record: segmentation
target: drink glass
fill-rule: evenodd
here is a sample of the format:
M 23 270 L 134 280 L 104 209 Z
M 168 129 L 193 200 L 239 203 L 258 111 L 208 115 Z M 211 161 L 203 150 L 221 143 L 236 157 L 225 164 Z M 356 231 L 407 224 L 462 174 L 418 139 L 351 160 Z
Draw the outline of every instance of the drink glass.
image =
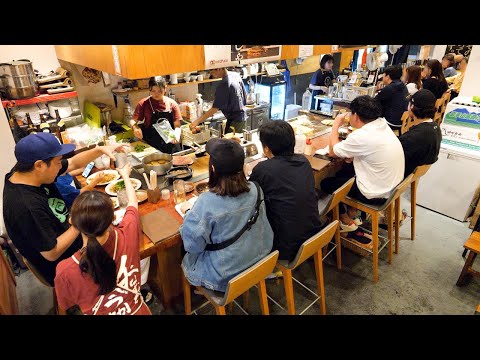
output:
M 122 189 L 118 191 L 117 192 L 117 196 L 120 208 L 125 208 L 128 204 L 128 198 L 126 189 Z
M 176 204 L 186 201 L 186 195 L 184 181 L 182 180 L 175 180 L 173 184 L 174 200 Z
M 116 152 L 114 155 L 116 160 L 115 161 L 116 168 L 122 168 L 128 163 L 127 154 L 122 152 Z

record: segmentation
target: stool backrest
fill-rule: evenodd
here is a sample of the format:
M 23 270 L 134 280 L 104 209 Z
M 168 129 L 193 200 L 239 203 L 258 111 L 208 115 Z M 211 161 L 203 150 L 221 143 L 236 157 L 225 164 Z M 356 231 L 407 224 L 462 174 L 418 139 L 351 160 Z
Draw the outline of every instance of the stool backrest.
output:
M 42 284 L 48 287 L 52 288 L 52 284 L 51 286 L 45 279 L 38 271 L 33 264 L 29 263 L 29 261 L 24 257 L 23 256 L 23 260 L 25 264 L 27 267 Z
M 299 249 L 296 256 L 293 261 L 289 263 L 287 267 L 292 270 L 301 264 L 306 260 L 319 251 L 330 242 L 334 235 L 338 226 L 339 226 L 339 221 L 335 220 L 309 239 L 304 242 Z
M 430 168 L 431 167 L 431 163 L 427 165 L 417 166 L 414 171 L 413 174 L 413 178 L 412 180 L 414 181 L 418 179 L 422 176 L 425 175 Z
M 279 251 L 277 249 L 252 266 L 236 276 L 229 281 L 227 287 L 222 303 L 223 304 L 227 304 L 231 302 L 236 298 L 255 285 L 266 278 L 271 273 L 272 273 L 279 255 Z
M 349 192 L 352 187 L 356 177 L 352 177 L 344 184 L 334 192 L 330 198 L 328 205 L 324 208 L 324 210 L 320 216 L 327 214 L 329 212 L 342 201 L 344 200 L 346 196 Z
M 387 204 L 396 199 L 401 195 L 410 184 L 411 183 L 413 178 L 413 174 L 411 174 L 408 176 L 400 183 L 394 188 L 391 195 L 387 201 Z

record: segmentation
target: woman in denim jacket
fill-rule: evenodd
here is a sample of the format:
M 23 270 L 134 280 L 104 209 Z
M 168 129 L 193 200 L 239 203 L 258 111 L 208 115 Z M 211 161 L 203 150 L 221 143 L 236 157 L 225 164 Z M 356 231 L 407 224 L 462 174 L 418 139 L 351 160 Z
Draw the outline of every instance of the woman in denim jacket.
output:
M 219 244 L 236 236 L 255 212 L 257 196 L 264 196 L 259 186 L 259 195 L 255 184 L 246 180 L 243 170 L 244 158 L 244 151 L 238 143 L 232 140 L 214 138 L 208 141 L 206 149 L 210 156 L 209 167 L 209 191 L 202 194 L 185 217 L 180 230 L 186 252 L 182 262 L 182 268 L 189 283 L 195 286 L 200 286 L 217 291 L 225 292 L 229 280 L 257 262 L 271 252 L 273 241 L 273 232 L 267 218 L 264 202 L 261 202 L 259 214 L 257 219 L 250 229 L 245 231 L 236 241 L 223 249 L 211 251 L 206 250 L 207 244 Z

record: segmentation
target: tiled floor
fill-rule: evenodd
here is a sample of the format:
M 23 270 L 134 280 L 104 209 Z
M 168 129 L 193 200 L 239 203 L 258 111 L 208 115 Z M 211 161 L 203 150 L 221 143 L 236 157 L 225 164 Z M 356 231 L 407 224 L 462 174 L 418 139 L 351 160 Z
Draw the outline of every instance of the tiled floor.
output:
M 455 285 L 464 263 L 462 256 L 463 244 L 471 232 L 466 223 L 462 223 L 421 207 L 417 207 L 417 232 L 415 241 L 409 240 L 410 230 L 409 222 L 401 228 L 400 253 L 394 256 L 391 266 L 387 261 L 387 247 L 380 253 L 379 268 L 379 282 L 375 284 L 372 279 L 373 272 L 371 257 L 365 258 L 353 253 L 347 249 L 342 250 L 343 270 L 338 272 L 335 263 L 335 259 L 331 256 L 324 261 L 324 271 L 327 314 L 472 314 L 480 300 L 480 279 L 473 279 L 461 288 Z M 17 291 L 21 314 L 46 314 L 51 311 L 52 303 L 51 290 L 44 287 L 28 272 L 23 272 L 18 279 Z M 316 293 L 316 282 L 313 261 L 307 261 L 294 271 L 293 275 Z M 294 283 L 295 306 L 298 314 L 303 311 L 315 297 L 299 285 Z M 269 296 L 285 308 L 286 304 L 283 285 L 283 281 L 267 280 L 267 291 Z M 167 315 L 172 314 L 183 314 L 183 302 L 179 302 L 171 309 L 165 310 L 157 298 L 150 306 L 153 314 Z M 250 289 L 248 314 L 261 314 L 256 289 Z M 286 314 L 286 310 L 279 308 L 273 301 L 269 300 L 270 313 L 277 315 Z M 210 304 L 197 311 L 199 315 L 214 314 L 214 309 Z M 192 293 L 192 308 L 199 306 L 205 298 Z M 311 315 L 320 313 L 318 301 L 304 313 Z M 407 195 L 402 201 L 402 207 L 408 210 L 410 206 Z M 244 313 L 235 305 L 231 313 L 240 315 Z M 243 300 L 241 296 L 237 301 L 241 306 Z

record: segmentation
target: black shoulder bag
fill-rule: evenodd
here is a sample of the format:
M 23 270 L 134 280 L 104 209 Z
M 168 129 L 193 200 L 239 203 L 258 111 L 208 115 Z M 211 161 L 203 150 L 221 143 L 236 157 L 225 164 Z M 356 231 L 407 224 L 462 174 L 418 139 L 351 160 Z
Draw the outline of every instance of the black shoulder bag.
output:
M 257 182 L 251 181 L 255 184 L 257 191 L 257 197 L 254 214 L 252 215 L 242 229 L 233 237 L 228 240 L 224 241 L 220 243 L 212 244 L 213 243 L 207 244 L 205 250 L 208 251 L 214 251 L 223 249 L 229 246 L 239 239 L 243 233 L 251 228 L 253 224 L 255 224 L 259 215 L 260 207 L 261 202 L 265 199 L 261 199 L 260 192 L 260 188 Z M 211 236 L 210 239 L 211 242 Z

